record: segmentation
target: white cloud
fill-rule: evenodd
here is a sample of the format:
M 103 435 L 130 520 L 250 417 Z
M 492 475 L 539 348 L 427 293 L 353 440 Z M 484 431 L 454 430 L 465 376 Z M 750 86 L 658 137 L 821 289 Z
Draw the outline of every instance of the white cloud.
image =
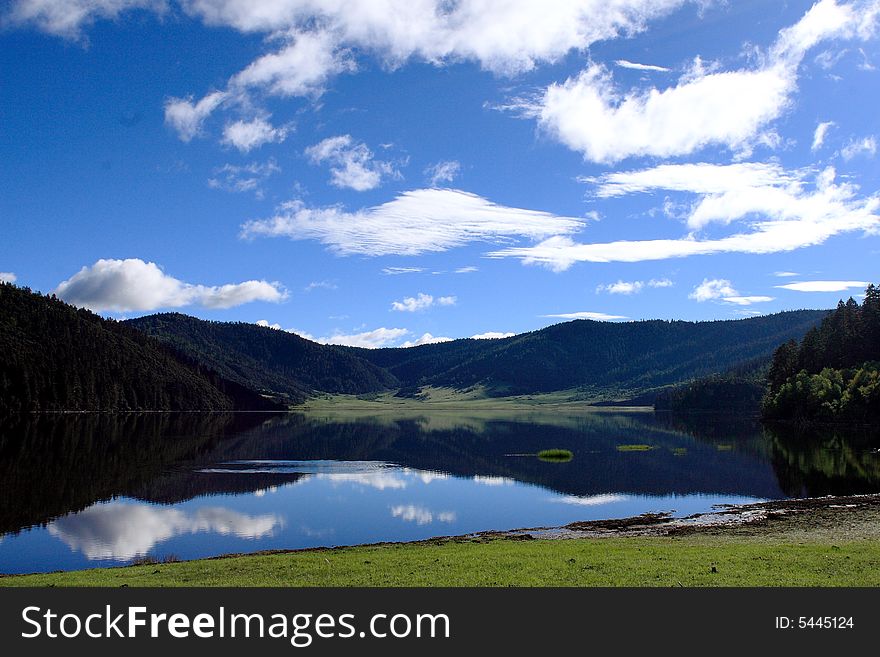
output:
M 320 473 L 316 475 L 318 479 L 328 480 L 336 484 L 341 483 L 354 484 L 359 486 L 372 488 L 378 490 L 401 490 L 407 488 L 407 482 L 403 479 L 391 472 L 380 470 L 360 472 L 342 472 Z
M 853 281 L 821 280 L 819 281 L 804 281 L 775 286 L 777 288 L 802 292 L 836 292 L 845 291 L 852 288 L 862 289 L 867 287 L 868 282 L 864 281 Z
M 335 333 L 328 337 L 314 339 L 316 341 L 325 344 L 332 344 L 368 348 L 379 348 L 392 346 L 410 332 L 406 329 L 400 328 L 388 328 L 382 327 L 368 331 L 351 334 Z M 300 333 L 300 335 L 307 336 Z
M 172 308 L 196 304 L 211 308 L 227 308 L 255 301 L 279 302 L 286 298 L 286 294 L 278 283 L 252 280 L 241 283 L 218 286 L 193 285 L 166 275 L 156 263 L 135 259 L 116 260 L 112 259 L 101 259 L 90 267 L 84 267 L 72 277 L 60 283 L 54 292 L 69 303 L 99 311 L 111 311 L 122 312 L 155 310 L 161 308 Z
M 785 278 L 790 277 L 795 277 L 800 275 L 796 272 L 786 271 L 778 271 L 773 273 L 773 275 L 777 277 L 781 277 Z
M 596 291 L 598 293 L 603 291 L 612 294 L 618 294 L 629 295 L 639 293 L 645 285 L 642 281 L 637 281 L 627 282 L 619 280 L 615 283 L 597 286 Z
M 176 508 L 155 507 L 150 505 L 113 502 L 96 504 L 82 511 L 59 518 L 46 526 L 49 534 L 60 539 L 71 549 L 79 551 L 92 560 L 102 559 L 127 560 L 146 554 L 158 544 L 176 536 L 206 532 L 234 536 L 245 539 L 256 539 L 271 535 L 284 524 L 282 518 L 274 514 L 251 516 L 227 509 L 215 507 L 200 508 L 191 514 Z
M 666 277 L 661 279 L 652 279 L 648 281 L 648 286 L 654 288 L 666 288 L 674 286 L 674 282 Z
M 477 334 L 470 336 L 471 339 L 475 339 L 479 340 L 484 339 L 501 339 L 515 336 L 515 333 L 509 332 L 486 332 L 484 333 Z
M 702 283 L 695 287 L 689 298 L 693 299 L 699 302 L 703 302 L 711 300 L 719 300 L 733 305 L 746 306 L 758 303 L 773 301 L 775 297 L 763 296 L 742 296 L 733 287 L 730 281 L 725 279 L 704 279 Z
M 674 86 L 624 92 L 616 86 L 611 74 L 603 65 L 592 63 L 578 75 L 558 84 L 551 84 L 537 100 L 522 100 L 512 106 L 537 119 L 542 130 L 571 149 L 581 152 L 588 161 L 612 163 L 634 156 L 672 157 L 688 154 L 710 145 L 725 146 L 734 151 L 749 152 L 755 142 L 768 141 L 769 135 L 762 132 L 788 108 L 797 86 L 798 67 L 807 51 L 820 42 L 835 38 L 863 38 L 861 12 L 852 5 L 839 5 L 833 0 L 820 0 L 795 25 L 782 30 L 756 68 L 725 71 L 704 71 L 700 59 Z
M 288 127 L 275 127 L 264 118 L 258 117 L 249 121 L 239 120 L 225 125 L 223 133 L 223 142 L 233 146 L 242 152 L 246 153 L 267 143 L 282 143 L 288 134 Z
M 313 281 L 308 284 L 304 289 L 305 292 L 310 292 L 316 289 L 336 290 L 338 287 L 335 283 L 325 280 L 319 281 Z
M 165 12 L 169 6 L 166 0 L 14 0 L 8 12 L 0 18 L 8 20 L 14 24 L 30 24 L 47 33 L 67 38 L 76 39 L 81 37 L 82 28 L 90 25 L 100 19 L 110 20 L 115 19 L 124 12 L 136 9 L 150 10 L 160 14 Z
M 817 174 L 809 186 L 807 179 L 810 170 L 789 172 L 774 164 L 751 163 L 727 165 L 699 164 L 664 165 L 640 171 L 612 173 L 590 181 L 600 183 L 596 194 L 606 197 L 656 189 L 693 192 L 700 195 L 699 201 L 693 205 L 687 218 L 688 228 L 701 229 L 716 222 L 724 225 L 744 220 L 750 230 L 713 239 L 699 239 L 693 231 L 678 239 L 624 240 L 607 243 L 579 244 L 565 236 L 554 236 L 532 247 L 512 247 L 488 253 L 493 258 L 518 257 L 526 264 L 538 264 L 560 272 L 577 262 L 634 262 L 720 253 L 744 253 L 763 254 L 789 251 L 819 244 L 838 234 L 859 231 L 870 234 L 880 232 L 880 195 L 857 199 L 858 186 L 848 183 L 835 183 L 835 170 L 829 167 Z
M 203 123 L 210 115 L 216 109 L 230 97 L 226 92 L 216 91 L 208 94 L 199 101 L 194 103 L 192 97 L 186 98 L 171 98 L 166 101 L 164 108 L 166 123 L 176 130 L 180 139 L 184 142 L 188 142 L 201 133 Z
M 460 162 L 453 160 L 448 161 L 441 161 L 424 169 L 424 175 L 426 175 L 432 187 L 437 187 L 442 183 L 451 183 L 459 175 L 461 167 Z
M 439 306 L 446 306 L 455 305 L 457 300 L 455 296 L 444 296 L 436 298 L 431 295 L 419 292 L 416 297 L 406 297 L 401 301 L 394 301 L 391 306 L 392 310 L 404 312 L 415 312 L 425 310 L 436 305 Z
M 877 144 L 874 136 L 864 137 L 865 138 L 850 141 L 847 145 L 842 148 L 840 153 L 843 158 L 848 161 L 860 155 L 864 155 L 868 157 L 875 157 L 877 150 Z
M 400 275 L 414 273 L 420 273 L 424 271 L 424 268 L 418 267 L 385 267 L 380 272 L 386 275 Z
M 15 283 L 17 279 L 16 273 L 8 272 L 0 272 L 0 282 L 11 283 Z
M 416 340 L 412 341 L 406 341 L 399 346 L 404 348 L 429 344 L 435 344 L 452 341 L 453 338 L 441 336 L 434 336 L 430 333 L 426 332 Z
M 550 318 L 573 319 L 583 319 L 599 321 L 607 321 L 623 319 L 627 319 L 626 316 L 615 315 L 598 312 L 586 311 L 581 311 L 579 312 L 542 315 L 542 317 Z
M 465 266 L 455 269 L 454 272 L 456 274 L 464 274 L 473 273 L 479 270 L 477 266 Z
M 828 130 L 836 124 L 832 121 L 825 122 L 820 122 L 815 129 L 813 139 L 811 146 L 811 151 L 815 152 L 819 150 L 824 143 Z
M 733 287 L 730 281 L 725 279 L 704 279 L 702 283 L 695 287 L 689 298 L 693 299 L 699 302 L 718 299 L 727 296 L 736 296 L 738 293 Z
M 757 303 L 761 303 L 773 301 L 776 297 L 764 296 L 729 296 L 722 299 L 725 302 L 736 305 L 745 306 L 751 305 Z
M 399 173 L 390 162 L 375 160 L 372 152 L 363 142 L 355 142 L 350 135 L 342 135 L 326 139 L 306 149 L 305 153 L 314 164 L 329 163 L 331 172 L 331 184 L 340 188 L 347 188 L 359 191 L 365 191 L 376 188 L 381 184 L 383 177 L 399 177 Z
M 671 69 L 665 67 L 654 65 L 649 65 L 633 62 L 623 59 L 619 59 L 614 62 L 619 67 L 633 70 L 659 72 L 670 72 Z
M 282 171 L 274 159 L 270 159 L 265 162 L 254 162 L 244 165 L 237 165 L 227 164 L 214 170 L 213 177 L 208 180 L 208 185 L 212 188 L 235 193 L 254 192 L 258 198 L 262 198 L 263 194 L 262 183 L 273 175 Z
M 455 512 L 449 511 L 439 512 L 434 512 L 427 508 L 420 506 L 409 504 L 411 505 L 397 505 L 391 508 L 391 513 L 392 517 L 399 518 L 407 522 L 415 522 L 419 525 L 424 525 L 432 523 L 435 519 L 440 522 L 447 523 L 455 522 L 456 518 Z
M 579 506 L 597 506 L 622 502 L 628 500 L 628 496 L 616 494 L 600 494 L 589 496 L 564 496 L 556 498 L 550 498 L 550 501 Z
M 471 193 L 448 189 L 422 189 L 403 193 L 394 200 L 382 205 L 349 213 L 336 206 L 309 208 L 300 201 L 289 202 L 272 218 L 247 222 L 242 227 L 241 235 L 245 238 L 260 236 L 319 240 L 341 255 L 416 255 L 427 252 L 440 252 L 474 241 L 494 241 L 516 237 L 533 239 L 570 233 L 582 228 L 583 220 L 557 216 L 551 213 L 500 206 Z
M 281 324 L 276 323 L 270 324 L 268 320 L 262 319 L 255 322 L 257 326 L 268 328 L 275 330 L 282 330 Z

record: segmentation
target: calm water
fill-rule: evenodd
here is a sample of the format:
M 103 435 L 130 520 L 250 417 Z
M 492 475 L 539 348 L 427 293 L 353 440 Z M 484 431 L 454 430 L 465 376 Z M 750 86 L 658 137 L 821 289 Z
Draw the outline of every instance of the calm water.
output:
M 160 415 L 48 417 L 0 423 L 0 573 L 31 572 L 123 564 L 145 556 L 191 558 L 233 552 L 406 540 L 492 529 L 559 525 L 574 521 L 629 516 L 652 511 L 670 511 L 679 516 L 709 510 L 713 505 L 789 497 L 880 491 L 880 437 L 869 435 L 788 435 L 767 431 L 753 421 L 713 417 L 684 420 L 651 413 L 599 413 L 578 415 L 470 417 L 452 413 L 408 418 L 320 418 L 297 415 Z M 545 448 L 566 448 L 575 454 L 569 463 L 545 463 L 532 455 Z

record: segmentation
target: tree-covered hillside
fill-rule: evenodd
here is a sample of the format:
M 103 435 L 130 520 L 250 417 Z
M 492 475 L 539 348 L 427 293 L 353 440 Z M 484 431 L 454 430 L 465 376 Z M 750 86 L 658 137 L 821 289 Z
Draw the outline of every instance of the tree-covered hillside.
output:
M 776 350 L 768 375 L 769 389 L 764 402 L 764 416 L 769 419 L 802 422 L 880 423 L 880 290 L 872 284 L 867 287 L 865 300 L 861 305 L 851 298 L 846 302 L 841 301 L 836 309 L 820 325 L 808 331 L 801 341 L 788 341 Z
M 383 369 L 361 358 L 349 348 L 318 344 L 291 333 L 246 323 L 212 322 L 176 313 L 165 313 L 129 320 L 126 324 L 147 334 L 211 367 L 225 377 L 256 390 L 280 397 L 291 403 L 301 403 L 313 391 L 356 394 L 372 392 L 396 387 L 397 380 Z
M 3 282 L 0 286 L 0 413 L 76 410 L 100 411 L 161 410 L 266 410 L 278 407 L 253 392 L 182 356 L 173 353 L 148 336 L 123 324 L 102 318 L 89 311 Z
M 405 349 L 358 350 L 359 355 L 385 368 L 405 386 L 430 385 L 462 388 L 483 384 L 496 394 L 524 394 L 582 387 L 599 387 L 641 390 L 724 372 L 745 362 L 769 357 L 777 346 L 791 339 L 798 339 L 825 316 L 825 311 L 801 310 L 741 320 L 694 322 L 657 320 L 619 323 L 579 320 L 500 340 L 460 340 Z

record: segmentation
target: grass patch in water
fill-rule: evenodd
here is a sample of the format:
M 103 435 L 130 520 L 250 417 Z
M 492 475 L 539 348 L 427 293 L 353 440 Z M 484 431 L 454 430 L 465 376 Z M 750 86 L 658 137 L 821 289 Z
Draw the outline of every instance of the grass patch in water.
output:
M 626 444 L 622 445 L 619 445 L 616 447 L 617 451 L 624 452 L 644 452 L 653 450 L 655 448 L 653 446 L 645 444 Z
M 554 462 L 558 463 L 571 461 L 573 458 L 573 454 L 570 450 L 554 448 L 555 449 L 550 449 L 542 450 L 537 453 L 537 457 L 541 460 L 547 462 Z

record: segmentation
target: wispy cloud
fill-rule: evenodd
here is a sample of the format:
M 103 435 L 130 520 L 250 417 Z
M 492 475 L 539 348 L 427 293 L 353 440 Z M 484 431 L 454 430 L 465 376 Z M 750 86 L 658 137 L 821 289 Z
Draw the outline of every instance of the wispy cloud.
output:
M 338 288 L 336 284 L 331 281 L 325 280 L 319 281 L 314 281 L 305 286 L 304 291 L 308 293 L 316 289 L 321 289 L 334 290 Z
M 699 164 L 662 165 L 649 169 L 627 172 L 618 172 L 587 180 L 597 185 L 596 195 L 606 198 L 660 189 L 699 194 L 686 217 L 687 227 L 692 230 L 680 239 L 660 239 L 580 244 L 565 236 L 554 236 L 532 247 L 512 247 L 488 253 L 493 258 L 518 257 L 526 264 L 538 264 L 561 272 L 577 262 L 633 262 L 722 253 L 743 253 L 764 254 L 790 251 L 820 244 L 838 234 L 857 231 L 874 234 L 880 231 L 880 195 L 858 198 L 858 187 L 850 183 L 835 183 L 836 171 L 829 167 L 820 172 L 809 186 L 807 178 L 809 171 L 786 171 L 775 164 L 748 163 L 727 165 Z M 701 239 L 693 232 L 714 223 L 724 225 L 745 221 L 750 230 L 713 239 Z
M 802 292 L 840 292 L 855 288 L 860 289 L 866 288 L 869 282 L 863 281 L 820 280 L 804 281 L 775 286 L 777 288 Z
M 773 275 L 777 277 L 786 278 L 799 276 L 798 272 L 784 271 L 776 271 Z
M 424 171 L 424 175 L 427 176 L 429 182 L 432 187 L 437 187 L 442 183 L 451 183 L 457 178 L 461 170 L 461 166 L 459 162 L 455 160 L 441 161 L 428 167 Z
M 195 137 L 201 134 L 203 124 L 210 114 L 230 98 L 228 93 L 220 91 L 215 91 L 208 94 L 195 103 L 192 97 L 182 98 L 169 98 L 165 104 L 165 122 L 175 130 L 182 141 L 189 142 Z
M 859 139 L 856 139 L 849 142 L 841 149 L 840 153 L 844 160 L 850 160 L 858 156 L 875 157 L 877 150 L 877 144 L 874 136 L 870 136 Z
M 828 130 L 836 124 L 832 121 L 825 122 L 820 122 L 815 129 L 810 151 L 816 152 L 823 146 Z
M 425 272 L 424 268 L 418 267 L 386 267 L 381 270 L 381 274 L 390 275 L 400 275 Z
M 252 280 L 241 283 L 216 286 L 195 285 L 181 281 L 164 273 L 158 265 L 138 259 L 112 260 L 103 258 L 90 267 L 84 267 L 72 277 L 60 283 L 54 293 L 69 303 L 99 311 L 114 311 L 118 312 L 145 311 L 194 305 L 210 308 L 228 308 L 255 301 L 280 302 L 288 296 L 279 283 L 262 280 Z
M 349 135 L 342 135 L 326 139 L 306 149 L 305 153 L 314 164 L 329 163 L 331 173 L 331 184 L 337 187 L 363 191 L 374 189 L 380 185 L 384 177 L 400 177 L 399 173 L 391 162 L 376 160 L 372 151 L 362 142 L 357 142 Z
M 347 212 L 338 206 L 310 208 L 300 201 L 285 203 L 276 215 L 268 219 L 249 221 L 242 226 L 241 236 L 246 239 L 260 236 L 318 240 L 342 255 L 416 255 L 428 252 L 440 252 L 475 241 L 488 242 L 518 237 L 533 239 L 571 233 L 583 227 L 582 219 L 557 216 L 550 213 L 502 206 L 470 193 L 449 189 L 422 189 L 404 193 L 388 203 L 354 212 Z
M 316 338 L 308 338 L 324 344 L 332 344 L 368 348 L 378 348 L 392 346 L 398 343 L 400 339 L 407 335 L 409 331 L 403 328 L 391 328 L 381 327 L 373 330 L 349 334 L 338 332 L 326 337 Z
M 214 170 L 213 175 L 208 181 L 208 185 L 212 188 L 235 193 L 252 192 L 260 199 L 264 195 L 262 184 L 271 176 L 282 171 L 274 159 L 270 159 L 264 162 L 254 162 L 244 165 L 234 165 L 228 163 Z
M 452 341 L 453 338 L 441 336 L 435 336 L 430 333 L 426 332 L 417 339 L 413 341 L 405 341 L 400 346 L 404 348 L 429 344 L 435 344 Z
M 753 304 L 773 301 L 775 297 L 753 295 L 749 296 L 740 295 L 733 287 L 730 281 L 725 279 L 704 279 L 702 283 L 696 286 L 689 297 L 699 302 L 703 302 L 711 300 L 719 300 L 726 303 L 741 306 L 753 305 Z
M 456 274 L 464 274 L 473 273 L 479 270 L 477 266 L 465 266 L 455 269 L 454 272 Z
M 470 336 L 471 339 L 483 340 L 484 339 L 501 339 L 515 336 L 515 333 L 509 332 L 494 332 L 490 331 Z
M 670 72 L 671 69 L 664 67 L 655 65 L 651 65 L 633 62 L 623 59 L 619 59 L 614 62 L 619 67 L 633 70 L 659 72 Z
M 392 310 L 404 312 L 415 312 L 425 310 L 434 306 L 448 306 L 455 305 L 457 298 L 454 296 L 443 296 L 436 298 L 431 295 L 419 292 L 415 297 L 406 297 L 401 301 L 394 301 L 391 306 Z

